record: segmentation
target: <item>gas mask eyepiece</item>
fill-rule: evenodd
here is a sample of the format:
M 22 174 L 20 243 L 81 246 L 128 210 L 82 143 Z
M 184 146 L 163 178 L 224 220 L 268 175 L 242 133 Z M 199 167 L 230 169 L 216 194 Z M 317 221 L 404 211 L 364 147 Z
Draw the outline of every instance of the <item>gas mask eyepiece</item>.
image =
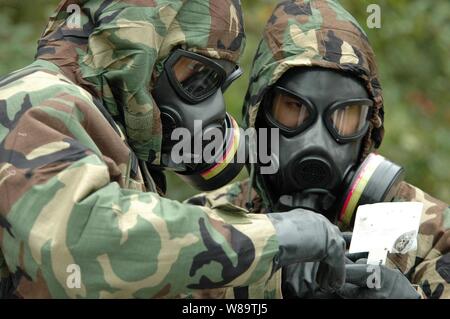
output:
M 168 79 L 173 88 L 180 97 L 188 103 L 193 104 L 201 103 L 220 89 L 224 92 L 232 82 L 242 75 L 242 71 L 240 67 L 228 61 L 213 59 L 208 58 L 202 55 L 181 49 L 176 49 L 165 62 L 164 69 Z
M 275 86 L 272 92 L 272 103 L 266 103 L 264 110 L 267 121 L 275 127 L 278 127 L 285 135 L 292 136 L 298 135 L 308 128 L 321 116 L 327 129 L 335 140 L 339 143 L 343 143 L 357 139 L 366 134 L 369 124 L 369 120 L 371 115 L 369 111 L 373 105 L 373 100 L 362 98 L 347 99 L 343 101 L 338 101 L 327 107 L 323 114 L 306 98 L 282 86 Z
M 161 113 L 163 133 L 161 161 L 163 167 L 174 171 L 190 184 L 203 191 L 216 189 L 228 183 L 238 175 L 244 164 L 236 161 L 238 152 L 243 152 L 244 142 L 240 138 L 240 131 L 236 122 L 226 111 L 223 93 L 230 84 L 242 74 L 242 69 L 230 62 L 208 58 L 202 55 L 181 49 L 174 50 L 165 62 L 163 71 L 157 81 L 152 93 Z M 205 155 L 205 151 L 212 142 L 214 144 L 213 151 Z

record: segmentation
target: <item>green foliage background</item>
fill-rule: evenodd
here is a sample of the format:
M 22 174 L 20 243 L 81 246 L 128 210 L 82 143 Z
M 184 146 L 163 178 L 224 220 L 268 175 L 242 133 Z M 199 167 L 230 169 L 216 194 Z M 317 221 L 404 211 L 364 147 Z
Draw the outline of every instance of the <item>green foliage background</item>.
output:
M 386 119 L 386 136 L 380 151 L 383 155 L 404 166 L 407 172 L 407 180 L 431 194 L 448 202 L 450 201 L 450 1 L 446 0 L 425 1 L 421 0 L 341 0 L 342 4 L 357 17 L 358 21 L 365 27 L 377 56 L 385 97 Z M 0 74 L 4 74 L 24 66 L 32 60 L 36 50 L 36 42 L 45 25 L 46 18 L 57 5 L 58 0 L 0 0 Z M 246 52 L 240 62 L 247 73 L 233 85 L 226 94 L 229 110 L 239 121 L 241 118 L 241 108 L 245 94 L 252 60 L 264 25 L 277 1 L 273 0 L 243 0 L 246 17 L 246 27 L 248 36 Z M 172 174 L 169 174 L 169 198 L 183 199 L 196 192 L 187 186 Z M 382 18 L 382 29 L 367 29 L 366 21 L 370 14 L 366 10 L 370 3 L 378 4 L 381 8 Z M 247 173 L 243 172 L 238 178 L 244 178 Z

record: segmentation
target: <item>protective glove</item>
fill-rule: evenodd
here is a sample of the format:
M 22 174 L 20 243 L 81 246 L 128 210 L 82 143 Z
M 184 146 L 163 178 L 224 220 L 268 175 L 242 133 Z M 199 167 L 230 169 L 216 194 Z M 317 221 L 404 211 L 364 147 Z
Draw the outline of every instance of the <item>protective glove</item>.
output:
M 275 260 L 275 270 L 297 263 L 314 262 L 319 262 L 315 277 L 315 280 L 322 291 L 334 291 L 342 286 L 345 281 L 345 242 L 338 228 L 322 215 L 303 209 L 297 209 L 284 213 L 271 213 L 267 215 L 275 227 L 279 245 L 279 252 Z
M 306 263 L 298 263 L 283 267 L 282 272 L 282 283 L 281 283 L 283 298 L 288 299 L 307 299 L 312 298 L 316 299 L 340 298 L 332 292 L 322 293 L 316 281 L 317 274 L 320 263 L 318 262 L 308 262 Z
M 341 297 L 334 292 L 325 292 L 321 291 L 316 281 L 316 278 L 319 266 L 319 262 L 309 262 L 305 263 L 296 263 L 282 268 L 282 288 L 283 298 L 288 299 L 341 299 Z M 353 264 L 358 259 L 367 257 L 367 253 L 363 253 L 361 254 L 345 254 L 345 263 Z M 342 233 L 342 234 L 347 242 L 346 233 Z M 349 247 L 349 243 L 348 241 L 347 247 Z
M 363 259 L 353 263 L 347 263 L 345 267 L 346 269 L 346 283 L 336 292 L 340 297 L 346 299 L 421 299 L 420 295 L 405 276 L 398 269 L 391 269 L 384 266 L 375 266 L 366 264 L 367 260 Z

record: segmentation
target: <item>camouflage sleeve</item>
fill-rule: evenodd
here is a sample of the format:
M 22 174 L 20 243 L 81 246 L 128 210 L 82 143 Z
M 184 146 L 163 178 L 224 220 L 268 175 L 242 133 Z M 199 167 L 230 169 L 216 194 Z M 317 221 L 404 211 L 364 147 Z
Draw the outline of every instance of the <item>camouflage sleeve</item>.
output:
M 249 214 L 249 210 L 245 209 L 249 187 L 249 180 L 242 181 L 227 185 L 217 190 L 206 193 L 200 193 L 186 200 L 185 202 L 205 207 L 216 210 L 227 211 L 240 211 L 245 214 Z M 282 270 L 279 270 L 266 280 L 258 282 L 245 287 L 217 289 L 199 292 L 195 292 L 189 297 L 198 298 L 213 296 L 220 296 L 227 299 L 234 298 L 243 299 L 241 298 L 260 299 L 282 299 L 282 293 L 281 285 L 282 281 Z M 262 217 L 265 213 L 259 200 L 254 203 L 254 212 Z M 256 197 L 255 191 L 252 191 L 252 198 Z
M 145 193 L 122 188 L 119 176 L 122 168 L 113 157 L 117 150 L 115 137 L 105 128 L 109 125 L 96 108 L 88 94 L 56 73 L 37 71 L 18 79 L 16 74 L 0 88 L 0 244 L 9 272 L 21 275 L 17 294 L 28 297 L 87 298 L 110 297 L 130 298 L 169 297 L 186 294 L 193 290 L 223 287 L 240 287 L 266 280 L 271 275 L 273 258 L 279 250 L 273 226 L 264 215 L 251 215 L 235 210 L 205 208 L 164 199 L 153 193 Z M 105 156 L 107 148 L 113 149 L 111 157 Z
M 432 197 L 415 187 L 403 182 L 395 201 L 401 201 L 422 202 L 424 205 L 418 239 L 418 245 L 417 250 L 404 255 L 396 254 L 389 255 L 388 264 L 392 267 L 396 267 L 406 274 L 412 283 L 420 286 L 427 298 L 450 298 L 450 208 L 447 204 Z

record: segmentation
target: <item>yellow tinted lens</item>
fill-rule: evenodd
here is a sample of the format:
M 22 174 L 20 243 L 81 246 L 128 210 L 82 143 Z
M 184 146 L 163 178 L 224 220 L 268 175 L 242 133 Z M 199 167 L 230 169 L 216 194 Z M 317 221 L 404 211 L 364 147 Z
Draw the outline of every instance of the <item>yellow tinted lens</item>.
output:
M 306 106 L 299 100 L 293 97 L 281 93 L 277 93 L 274 99 L 271 112 L 274 119 L 279 123 L 285 127 L 295 129 L 299 127 L 307 120 L 309 116 L 309 112 Z
M 336 131 L 340 136 L 347 137 L 354 135 L 360 132 L 364 127 L 367 121 L 368 105 L 348 105 L 333 112 L 331 119 L 333 124 Z

